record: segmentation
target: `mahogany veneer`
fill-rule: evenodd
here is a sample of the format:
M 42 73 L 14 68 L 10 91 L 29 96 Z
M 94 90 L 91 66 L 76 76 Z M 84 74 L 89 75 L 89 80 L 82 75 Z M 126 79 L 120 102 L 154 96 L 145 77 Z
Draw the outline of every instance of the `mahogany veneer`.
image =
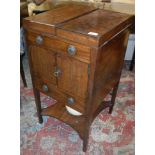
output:
M 50 11 L 31 17 L 26 18 L 24 21 L 24 26 L 27 31 L 27 40 L 29 48 L 29 61 L 36 104 L 39 121 L 42 124 L 42 116 L 46 115 L 54 117 L 68 124 L 75 129 L 83 140 L 83 151 L 86 151 L 88 140 L 90 126 L 94 118 L 105 108 L 109 107 L 109 113 L 111 113 L 113 108 L 123 64 L 129 32 L 134 22 L 134 17 L 130 15 L 109 11 L 96 9 L 92 6 L 68 4 L 63 6 L 58 7 Z M 40 92 L 52 97 L 58 101 L 55 105 L 42 109 L 40 99 Z M 65 107 L 66 105 L 82 113 L 82 116 L 74 116 L 67 112 Z M 105 103 L 104 98 L 109 93 L 111 93 L 111 101 Z

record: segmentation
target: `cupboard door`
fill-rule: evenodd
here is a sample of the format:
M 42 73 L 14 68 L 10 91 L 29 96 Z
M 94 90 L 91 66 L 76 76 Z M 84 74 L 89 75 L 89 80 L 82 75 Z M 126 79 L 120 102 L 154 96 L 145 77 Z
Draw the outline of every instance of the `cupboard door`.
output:
M 57 58 L 57 65 L 61 72 L 60 76 L 58 76 L 58 87 L 66 92 L 70 93 L 72 95 L 78 96 L 82 98 L 85 98 L 87 94 L 87 90 L 88 76 L 88 64 L 77 60 L 70 57 L 68 57 L 64 55 L 58 55 Z
M 56 84 L 56 77 L 54 75 L 54 70 L 56 62 L 55 59 L 55 55 L 54 53 L 43 48 L 42 48 L 35 46 L 30 46 L 30 54 L 32 65 L 31 64 L 32 70 L 32 72 L 34 76 L 45 82 L 50 82 L 48 83 Z

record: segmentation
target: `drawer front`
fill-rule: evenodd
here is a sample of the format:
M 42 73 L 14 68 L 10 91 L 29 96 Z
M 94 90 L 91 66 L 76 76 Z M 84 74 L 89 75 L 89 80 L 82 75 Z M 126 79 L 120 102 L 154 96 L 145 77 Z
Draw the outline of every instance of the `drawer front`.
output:
M 85 105 L 86 100 L 81 99 L 75 96 L 73 96 L 60 89 L 59 89 L 54 85 L 48 82 L 49 81 L 44 81 L 38 78 L 35 78 L 34 80 L 34 84 L 35 88 L 36 88 L 41 92 L 51 97 L 59 102 L 56 104 L 62 104 L 62 106 L 65 106 L 66 105 L 84 114 L 85 108 L 86 103 Z
M 48 48 L 54 50 L 54 51 L 62 53 L 62 52 L 69 56 L 84 62 L 89 63 L 90 61 L 90 48 L 86 46 L 73 42 L 67 41 L 62 40 L 64 39 L 59 39 L 53 36 L 54 37 L 50 37 L 43 35 L 42 35 L 32 32 L 29 31 L 27 36 L 27 40 L 32 44 L 36 44 L 38 46 Z

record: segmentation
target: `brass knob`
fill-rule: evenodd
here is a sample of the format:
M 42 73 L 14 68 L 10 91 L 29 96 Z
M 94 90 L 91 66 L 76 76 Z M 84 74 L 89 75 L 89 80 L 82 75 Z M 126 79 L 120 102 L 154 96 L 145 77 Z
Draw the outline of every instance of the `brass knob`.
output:
M 68 48 L 68 53 L 73 56 L 74 55 L 76 54 L 76 47 L 72 45 L 69 45 Z
M 61 70 L 60 69 L 56 67 L 54 72 L 54 76 L 57 77 L 59 77 L 61 74 Z
M 41 44 L 43 43 L 43 38 L 41 36 L 37 36 L 36 39 L 36 43 L 40 45 Z
M 69 99 L 68 97 L 67 103 L 70 104 L 74 104 L 75 102 L 74 98 L 70 97 Z
M 43 89 L 44 92 L 48 92 L 48 90 L 49 90 L 47 85 L 43 85 L 42 89 Z

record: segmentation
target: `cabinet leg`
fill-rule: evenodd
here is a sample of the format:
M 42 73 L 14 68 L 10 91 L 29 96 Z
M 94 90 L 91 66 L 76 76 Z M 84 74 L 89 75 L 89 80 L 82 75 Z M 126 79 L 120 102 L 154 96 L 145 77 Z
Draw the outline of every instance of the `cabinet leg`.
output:
M 89 139 L 89 133 L 90 125 L 89 121 L 91 121 L 86 119 L 85 126 L 86 124 L 85 128 L 83 142 L 83 152 L 86 152 L 87 150 Z
M 24 86 L 25 87 L 27 87 L 26 78 L 25 80 L 25 75 L 23 67 L 22 59 L 23 59 L 21 55 L 20 58 L 20 74 L 22 78 Z
M 40 92 L 36 89 L 34 87 L 33 92 L 34 90 L 35 101 L 37 110 L 38 120 L 39 118 L 39 123 L 43 123 L 43 119 L 41 113 L 41 105 L 40 96 Z
M 112 93 L 112 96 L 110 105 L 109 112 L 111 114 L 113 110 L 113 107 L 115 103 L 115 100 L 118 88 L 119 82 L 114 86 Z
M 131 72 L 133 70 L 135 62 L 135 47 L 134 49 L 134 53 L 133 54 L 131 63 L 129 69 Z
M 87 150 L 89 137 L 89 132 L 88 130 L 86 134 L 85 132 L 85 136 L 83 140 L 83 152 L 86 152 Z

